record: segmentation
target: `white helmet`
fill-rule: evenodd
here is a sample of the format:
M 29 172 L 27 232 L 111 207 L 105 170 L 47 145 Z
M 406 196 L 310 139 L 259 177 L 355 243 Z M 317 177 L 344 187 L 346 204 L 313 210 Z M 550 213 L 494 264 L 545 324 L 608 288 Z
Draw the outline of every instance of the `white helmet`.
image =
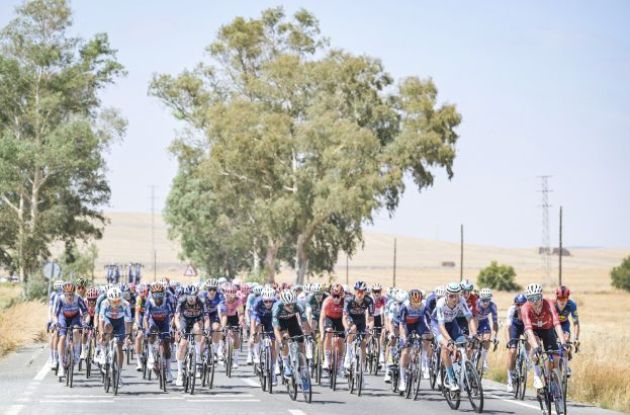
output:
M 261 293 L 261 296 L 263 300 L 274 300 L 276 297 L 275 291 L 274 289 L 270 287 L 267 287 L 263 289 Z
M 400 303 L 402 303 L 406 301 L 408 297 L 408 295 L 406 291 L 402 290 L 399 290 L 395 292 L 394 296 L 396 301 Z
M 454 294 L 458 294 L 461 292 L 461 288 L 460 283 L 456 282 L 450 282 L 446 287 L 446 291 L 449 293 Z
M 543 289 L 541 285 L 537 283 L 530 283 L 526 288 L 525 293 L 528 298 L 531 296 L 542 295 L 543 291 Z
M 484 288 L 480 290 L 479 294 L 479 298 L 482 300 L 490 300 L 492 297 L 492 290 L 489 288 Z
M 280 297 L 281 302 L 286 305 L 287 304 L 293 304 L 296 302 L 296 298 L 295 294 L 292 290 L 288 289 L 286 289 L 281 292 Z
M 118 300 L 122 298 L 122 293 L 119 287 L 113 287 L 108 290 L 107 295 L 108 300 Z
M 259 285 L 255 285 L 252 290 L 255 296 L 260 296 L 263 291 L 263 287 Z
M 58 279 L 54 281 L 54 290 L 60 290 L 62 287 L 64 283 L 63 280 L 59 279 Z
M 377 283 L 375 283 L 371 286 L 371 290 L 373 291 L 375 290 L 379 291 L 383 289 L 382 288 L 381 284 Z
M 318 293 L 321 291 L 321 285 L 318 283 L 314 283 L 310 285 L 311 293 L 317 294 Z

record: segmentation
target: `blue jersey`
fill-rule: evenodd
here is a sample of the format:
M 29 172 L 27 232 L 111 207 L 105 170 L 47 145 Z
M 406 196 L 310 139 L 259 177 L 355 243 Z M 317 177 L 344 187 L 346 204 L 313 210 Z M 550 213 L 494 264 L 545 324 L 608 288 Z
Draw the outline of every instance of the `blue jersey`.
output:
M 476 307 L 477 312 L 476 317 L 478 321 L 488 320 L 490 315 L 492 316 L 492 322 L 497 325 L 498 322 L 498 316 L 496 304 L 491 300 L 489 304 L 485 309 L 481 300 L 477 300 Z
M 426 313 L 425 311 L 426 305 L 424 301 L 421 302 L 419 307 L 417 308 L 412 307 L 409 301 L 407 299 L 400 308 L 399 317 L 399 322 L 404 323 L 408 325 L 413 325 L 421 322 L 426 325 Z
M 252 307 L 252 317 L 258 322 L 267 321 L 271 321 L 273 312 L 273 306 L 268 309 L 263 300 L 262 297 L 258 297 L 254 303 Z M 277 301 L 278 300 L 274 300 L 274 306 Z
M 67 320 L 80 316 L 81 316 L 87 313 L 87 308 L 82 298 L 75 294 L 70 302 L 67 300 L 65 295 L 61 294 L 57 297 L 55 304 L 53 314 L 59 318 L 61 314 Z
M 289 320 L 298 316 L 302 322 L 306 322 L 307 318 L 306 317 L 305 312 L 302 306 L 296 303 L 293 307 L 292 311 L 287 310 L 284 305 L 281 301 L 276 301 L 272 309 L 272 323 L 274 328 L 280 328 L 280 320 Z
M 216 293 L 213 299 L 209 299 L 207 290 L 202 293 L 202 297 L 205 303 L 207 314 L 213 314 L 218 312 L 219 305 L 224 301 L 224 295 L 220 292 Z
M 245 307 L 247 315 L 252 316 L 253 314 L 253 307 L 257 300 L 262 298 L 260 296 L 253 293 L 250 293 L 247 298 Z
M 579 324 L 577 308 L 576 304 L 573 300 L 569 299 L 565 306 L 561 311 L 557 302 L 555 302 L 555 306 L 558 313 L 558 317 L 561 324 L 568 324 L 569 320 L 569 316 L 571 316 L 574 324 Z
M 168 322 L 172 316 L 174 311 L 171 304 L 163 299 L 162 304 L 156 306 L 155 299 L 151 298 L 146 302 L 145 307 L 145 318 L 149 321 L 153 321 L 159 323 Z
M 109 302 L 109 300 L 105 300 L 101 305 L 100 316 L 111 320 L 124 319 L 125 322 L 131 323 L 133 320 L 131 316 L 130 307 L 128 302 L 122 299 L 118 305 L 114 305 Z
M 374 316 L 374 303 L 371 297 L 365 296 L 361 302 L 359 303 L 354 296 L 344 302 L 344 314 L 349 316 L 351 318 L 364 318 L 366 310 L 367 310 L 369 316 Z

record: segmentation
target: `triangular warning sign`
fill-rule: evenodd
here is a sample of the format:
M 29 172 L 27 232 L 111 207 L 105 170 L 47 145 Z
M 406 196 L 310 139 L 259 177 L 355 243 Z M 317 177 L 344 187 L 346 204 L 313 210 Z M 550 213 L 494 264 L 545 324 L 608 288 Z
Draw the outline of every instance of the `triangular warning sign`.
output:
M 186 269 L 183 275 L 187 277 L 194 277 L 198 275 L 197 270 L 190 264 L 189 264 Z

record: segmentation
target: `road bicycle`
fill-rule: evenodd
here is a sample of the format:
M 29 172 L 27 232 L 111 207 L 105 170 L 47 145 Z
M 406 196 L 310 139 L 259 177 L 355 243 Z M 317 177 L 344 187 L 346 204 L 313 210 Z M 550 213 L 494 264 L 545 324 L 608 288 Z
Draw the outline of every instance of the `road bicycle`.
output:
M 413 392 L 413 399 L 416 400 L 419 394 L 422 375 L 422 338 L 415 331 L 407 336 L 407 342 L 406 346 L 409 350 L 409 359 L 407 367 L 404 373 L 406 384 L 406 391 L 400 391 L 407 399 L 411 398 Z
M 475 367 L 468 358 L 467 353 L 467 348 L 470 340 L 464 338 L 453 343 L 454 349 L 451 353 L 452 365 L 455 377 L 454 381 L 459 386 L 459 390 L 452 390 L 446 385 L 447 375 L 446 367 L 442 365 L 440 372 L 442 388 L 442 392 L 448 404 L 451 409 L 458 409 L 461 401 L 461 391 L 464 390 L 472 407 L 475 412 L 480 413 L 483 411 L 484 397 L 482 384 Z
M 120 368 L 118 364 L 118 356 L 117 339 L 114 337 L 110 339 L 104 352 L 105 354 L 105 365 L 103 369 L 103 383 L 105 392 L 109 394 L 110 388 L 115 396 L 118 394 L 120 378 Z
M 227 377 L 230 378 L 232 375 L 233 364 L 234 354 L 234 333 L 240 333 L 241 328 L 236 326 L 229 326 L 223 328 L 223 336 L 225 344 L 226 349 L 225 354 L 225 372 Z
M 527 341 L 524 337 L 518 338 L 515 367 L 512 376 L 512 380 L 514 391 L 514 399 L 524 400 L 527 385 L 528 375 L 528 371 L 531 364 L 527 350 Z
M 197 363 L 195 345 L 196 347 L 196 334 L 192 332 L 181 332 L 181 336 L 186 339 L 187 343 L 187 348 L 186 348 L 184 361 L 182 365 L 182 377 L 184 389 L 184 393 L 189 393 L 193 395 L 195 391 L 196 381 L 196 375 Z
M 274 368 L 273 355 L 273 331 L 266 332 L 264 330 L 260 335 L 260 340 L 261 344 L 259 350 L 259 363 L 254 365 L 255 369 L 260 381 L 261 387 L 263 392 L 273 393 L 273 372 Z
M 308 339 L 309 336 L 301 335 L 295 336 L 287 337 L 289 352 L 289 357 L 288 361 L 290 368 L 291 376 L 287 379 L 283 379 L 286 385 L 291 400 L 297 400 L 298 390 L 302 392 L 305 402 L 310 403 L 312 402 L 312 392 L 311 377 L 308 365 L 304 353 L 301 353 L 299 339 Z
M 381 367 L 379 360 L 380 355 L 381 351 L 381 343 L 380 339 L 381 335 L 381 329 L 374 329 L 374 335 L 370 337 L 369 341 L 367 342 L 366 349 L 366 356 L 367 372 L 377 377 L 379 370 Z
M 362 346 L 363 341 L 369 332 L 367 331 L 356 333 L 348 352 L 352 352 L 352 361 L 348 375 L 348 383 L 349 391 L 352 395 L 356 389 L 357 392 L 357 396 L 361 396 L 363 387 L 365 362 L 364 353 Z
M 543 375 L 543 387 L 537 390 L 537 398 L 542 412 L 547 415 L 551 414 L 552 403 L 557 415 L 561 415 L 566 413 L 565 393 L 562 388 L 562 382 L 559 373 L 559 369 L 553 369 L 554 361 L 562 362 L 564 352 L 561 347 L 559 351 L 552 351 L 536 352 L 536 361 L 535 365 L 539 367 L 540 371 Z
M 331 341 L 331 345 L 332 351 L 329 363 L 329 367 L 327 368 L 329 376 L 329 386 L 334 392 L 337 387 L 337 376 L 340 365 L 342 361 L 343 355 L 344 341 L 345 331 L 326 331 L 326 336 L 332 336 Z

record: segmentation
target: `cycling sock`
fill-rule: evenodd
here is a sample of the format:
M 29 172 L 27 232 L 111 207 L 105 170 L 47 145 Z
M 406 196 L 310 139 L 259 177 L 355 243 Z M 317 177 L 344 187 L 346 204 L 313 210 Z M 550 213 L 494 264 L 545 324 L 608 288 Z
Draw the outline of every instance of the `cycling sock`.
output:
M 199 361 L 200 360 L 201 352 L 201 345 L 198 343 L 196 343 L 195 346 L 196 359 Z
M 259 353 L 260 348 L 260 344 L 258 343 L 254 343 L 253 346 L 253 356 L 257 356 Z
M 182 363 L 182 361 L 178 359 L 177 362 L 177 368 L 178 372 L 182 372 L 183 361 Z
M 449 382 L 453 382 L 455 378 L 455 374 L 452 366 L 448 367 L 447 368 L 447 373 L 449 380 Z
M 508 369 L 507 371 L 507 375 L 508 383 L 512 384 L 512 371 Z
M 535 365 L 534 368 L 534 372 L 537 377 L 541 377 L 540 368 L 538 365 Z
M 487 358 L 488 350 L 484 349 L 482 349 L 481 353 L 481 357 L 482 361 L 486 366 L 487 364 Z

